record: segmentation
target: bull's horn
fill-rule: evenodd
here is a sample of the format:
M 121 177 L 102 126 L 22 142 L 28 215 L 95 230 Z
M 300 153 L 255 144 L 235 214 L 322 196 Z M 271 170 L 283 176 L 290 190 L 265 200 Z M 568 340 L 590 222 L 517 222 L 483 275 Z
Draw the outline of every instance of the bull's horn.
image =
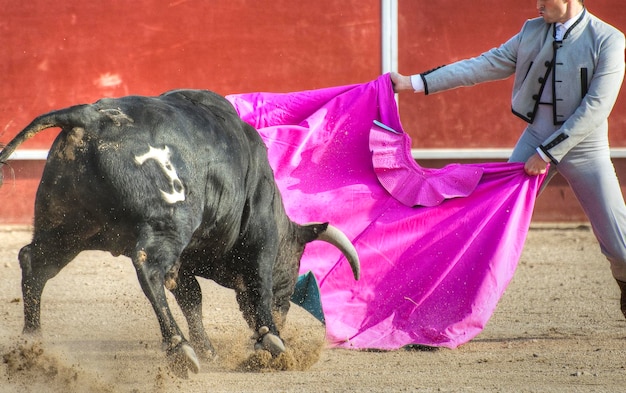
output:
M 360 264 L 357 252 L 353 244 L 341 230 L 329 224 L 326 231 L 323 232 L 319 235 L 318 240 L 327 242 L 338 248 L 347 259 L 351 267 L 355 280 L 359 280 L 360 276 Z

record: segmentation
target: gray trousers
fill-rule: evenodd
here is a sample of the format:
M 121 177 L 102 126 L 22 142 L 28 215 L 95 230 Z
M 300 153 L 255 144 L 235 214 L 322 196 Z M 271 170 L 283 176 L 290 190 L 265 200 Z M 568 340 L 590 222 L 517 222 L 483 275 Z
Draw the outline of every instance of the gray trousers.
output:
M 566 179 L 577 198 L 590 222 L 594 233 L 599 243 L 602 252 L 609 261 L 613 277 L 618 280 L 626 282 L 626 206 L 610 155 L 608 140 L 608 133 L 597 130 L 576 146 L 556 165 L 551 164 L 550 169 L 542 188 L 546 186 L 550 179 L 558 172 Z M 536 131 L 531 124 L 525 130 L 518 141 L 508 162 L 524 162 L 535 153 L 535 149 L 550 135 L 551 131 L 547 130 L 543 132 Z

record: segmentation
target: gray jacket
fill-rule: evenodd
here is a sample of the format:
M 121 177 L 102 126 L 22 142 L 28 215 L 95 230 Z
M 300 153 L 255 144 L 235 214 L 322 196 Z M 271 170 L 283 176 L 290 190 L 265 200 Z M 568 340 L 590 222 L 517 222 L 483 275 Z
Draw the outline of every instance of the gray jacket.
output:
M 608 132 L 607 119 L 617 98 L 624 75 L 625 38 L 623 33 L 584 10 L 578 21 L 567 30 L 562 41 L 554 41 L 555 26 L 544 22 L 541 17 L 526 21 L 519 33 L 502 45 L 471 59 L 464 60 L 420 74 L 424 82 L 426 94 L 433 93 L 462 86 L 470 86 L 482 82 L 503 79 L 515 74 L 512 96 L 512 112 L 531 124 L 537 112 L 540 97 L 549 74 L 554 68 L 553 121 L 560 128 L 539 146 L 555 164 L 571 149 L 592 132 Z

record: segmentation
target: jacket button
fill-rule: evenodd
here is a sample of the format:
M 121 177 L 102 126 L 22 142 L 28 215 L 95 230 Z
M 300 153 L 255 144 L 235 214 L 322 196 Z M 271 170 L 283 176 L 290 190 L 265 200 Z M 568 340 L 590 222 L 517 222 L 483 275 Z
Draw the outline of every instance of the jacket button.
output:
M 539 99 L 539 96 L 536 94 L 532 96 L 532 99 L 536 101 Z
M 552 64 L 551 63 L 550 61 L 545 61 L 545 63 L 544 63 L 546 67 L 548 67 Z
M 540 77 L 539 79 L 538 77 L 538 82 L 542 84 L 544 83 L 544 78 Z

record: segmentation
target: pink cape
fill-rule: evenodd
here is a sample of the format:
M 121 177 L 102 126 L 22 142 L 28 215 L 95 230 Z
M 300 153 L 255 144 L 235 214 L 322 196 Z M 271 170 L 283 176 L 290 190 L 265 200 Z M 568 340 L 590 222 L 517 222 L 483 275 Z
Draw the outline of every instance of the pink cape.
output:
M 441 169 L 423 169 L 411 158 L 409 137 L 402 129 L 389 76 L 384 75 L 369 83 L 282 94 L 254 93 L 228 96 L 242 118 L 257 129 L 268 147 L 269 157 L 289 215 L 297 223 L 328 221 L 345 232 L 355 245 L 361 261 L 361 279 L 355 282 L 346 259 L 333 247 L 323 242 L 312 242 L 307 247 L 300 268 L 301 274 L 312 270 L 319 283 L 328 340 L 331 345 L 348 348 L 396 349 L 411 344 L 454 348 L 469 341 L 482 331 L 514 273 L 527 235 L 536 196 L 543 177 L 527 177 L 520 163 L 453 164 Z

